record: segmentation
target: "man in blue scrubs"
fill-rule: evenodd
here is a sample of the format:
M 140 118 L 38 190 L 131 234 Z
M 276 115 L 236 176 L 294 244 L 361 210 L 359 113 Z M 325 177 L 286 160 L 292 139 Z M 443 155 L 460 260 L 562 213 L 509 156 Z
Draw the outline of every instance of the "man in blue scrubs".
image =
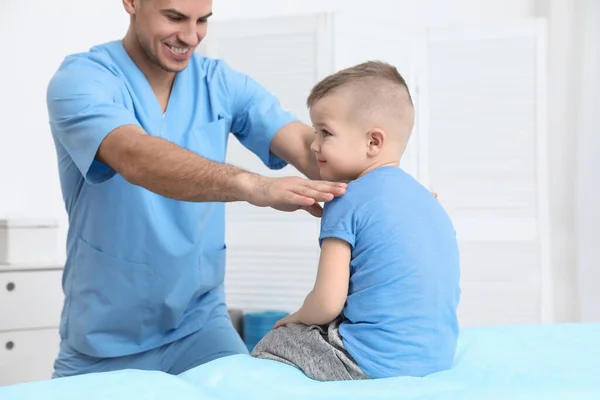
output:
M 318 203 L 343 194 L 346 186 L 296 177 L 270 178 L 250 173 L 224 163 L 229 132 L 273 170 L 290 163 L 310 178 L 318 178 L 318 169 L 309 148 L 315 132 L 279 107 L 278 100 L 251 78 L 230 68 L 222 61 L 203 58 L 194 51 L 206 33 L 212 0 L 123 0 L 123 4 L 131 19 L 130 27 L 124 39 L 93 47 L 89 52 L 67 56 L 49 84 L 47 94 L 50 125 L 56 147 L 63 196 L 69 219 L 69 228 L 63 286 L 66 297 L 60 325 L 61 345 L 53 377 L 129 368 L 159 370 L 175 374 L 217 358 L 247 352 L 228 317 L 224 296 L 225 253 L 224 232 L 224 202 L 243 201 L 288 212 L 303 208 L 317 217 L 322 212 Z

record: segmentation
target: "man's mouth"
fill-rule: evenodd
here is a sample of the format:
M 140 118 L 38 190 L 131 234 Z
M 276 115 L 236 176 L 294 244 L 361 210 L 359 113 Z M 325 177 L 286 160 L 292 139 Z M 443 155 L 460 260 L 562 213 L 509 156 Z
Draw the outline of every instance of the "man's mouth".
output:
M 165 44 L 175 55 L 180 56 L 185 56 L 190 50 L 190 48 L 188 47 L 180 47 L 168 44 Z

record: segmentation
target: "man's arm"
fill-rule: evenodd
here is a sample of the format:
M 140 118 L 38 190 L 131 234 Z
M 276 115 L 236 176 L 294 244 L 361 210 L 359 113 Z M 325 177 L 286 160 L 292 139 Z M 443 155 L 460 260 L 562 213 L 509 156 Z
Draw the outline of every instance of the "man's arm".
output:
M 70 157 L 88 184 L 99 184 L 119 173 L 127 180 L 163 196 L 186 201 L 214 201 L 218 202 L 242 200 L 258 206 L 266 206 L 285 211 L 292 211 L 303 208 L 318 217 L 322 211 L 318 202 L 331 200 L 333 196 L 345 194 L 345 187 L 324 182 L 314 182 L 297 177 L 270 178 L 247 172 L 229 165 L 213 162 L 168 141 L 146 134 L 133 113 L 113 100 L 119 93 L 121 82 L 104 67 L 90 59 L 77 57 L 64 62 L 49 83 L 46 95 L 50 124 L 53 136 Z M 270 135 L 256 133 L 274 131 L 272 127 L 292 117 L 279 118 L 277 123 L 269 124 L 271 117 L 264 117 L 260 96 L 256 97 L 244 95 L 245 80 L 240 80 L 237 86 L 238 90 L 230 93 L 233 104 L 231 111 L 237 124 L 236 130 L 242 133 L 250 148 L 254 149 L 266 162 L 269 157 Z M 244 118 L 250 113 L 253 118 Z
M 300 309 L 295 313 L 277 322 L 274 328 L 290 323 L 297 322 L 307 325 L 315 324 L 320 325 L 327 324 L 339 316 L 343 309 L 347 296 L 349 284 L 351 253 L 351 248 L 348 242 L 337 238 L 326 238 L 322 241 L 320 257 L 316 281 L 313 290 L 309 293 Z
M 147 135 L 141 127 L 134 125 L 124 125 L 110 132 L 99 146 L 96 158 L 119 173 L 129 182 L 170 198 L 187 201 L 215 201 L 219 202 L 246 201 L 259 206 L 269 206 L 287 211 L 303 207 L 307 207 L 319 201 L 328 201 L 344 192 L 343 186 L 326 182 L 311 181 L 299 178 L 269 178 L 252 173 L 230 165 L 213 162 L 163 139 Z
M 310 179 L 321 180 L 315 156 L 311 154 L 310 147 L 315 135 L 314 129 L 299 121 L 297 117 L 282 108 L 277 97 L 267 90 L 259 83 L 248 75 L 232 69 L 226 62 L 222 61 L 218 63 L 218 70 L 231 100 L 230 105 L 234 116 L 232 126 L 232 132 L 244 146 L 256 154 L 268 168 L 279 169 L 287 163 L 292 165 Z
M 294 121 L 283 126 L 272 139 L 271 146 L 271 150 L 273 154 L 292 165 L 308 178 L 317 180 L 321 179 L 316 158 L 310 147 L 315 137 L 314 129 L 311 127 L 299 121 Z

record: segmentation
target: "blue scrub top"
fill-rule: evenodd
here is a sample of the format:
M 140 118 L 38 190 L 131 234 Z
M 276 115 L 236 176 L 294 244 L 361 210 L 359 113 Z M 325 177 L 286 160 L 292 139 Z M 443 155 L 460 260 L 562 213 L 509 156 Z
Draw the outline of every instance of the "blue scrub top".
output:
M 224 162 L 230 131 L 271 169 L 282 168 L 287 164 L 270 153 L 270 142 L 278 129 L 297 118 L 281 109 L 278 100 L 251 78 L 233 70 L 224 62 L 194 54 L 187 68 L 176 76 L 167 110 L 164 114 L 146 78 L 130 58 L 119 40 L 94 47 L 88 52 L 68 56 L 49 83 L 47 96 L 50 124 L 56 148 L 62 193 L 69 219 L 66 262 L 63 279 L 65 299 L 60 328 L 61 338 L 79 352 L 96 357 L 115 357 L 141 352 L 176 340 L 201 328 L 215 309 L 224 308 L 225 243 L 223 203 L 195 203 L 172 200 L 131 184 L 109 167 L 94 160 L 98 147 L 106 135 L 119 126 L 133 124 L 141 126 L 148 134 L 163 138 L 211 160 Z

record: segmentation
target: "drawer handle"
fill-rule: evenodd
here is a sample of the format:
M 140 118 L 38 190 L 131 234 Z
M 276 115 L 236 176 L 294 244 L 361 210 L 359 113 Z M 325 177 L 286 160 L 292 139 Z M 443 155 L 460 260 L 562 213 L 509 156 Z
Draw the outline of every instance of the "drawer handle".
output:
M 6 289 L 9 291 L 13 291 L 15 288 L 15 284 L 12 282 L 10 282 L 6 285 Z
M 5 346 L 7 350 L 12 350 L 14 347 L 14 342 L 10 341 L 8 341 Z

